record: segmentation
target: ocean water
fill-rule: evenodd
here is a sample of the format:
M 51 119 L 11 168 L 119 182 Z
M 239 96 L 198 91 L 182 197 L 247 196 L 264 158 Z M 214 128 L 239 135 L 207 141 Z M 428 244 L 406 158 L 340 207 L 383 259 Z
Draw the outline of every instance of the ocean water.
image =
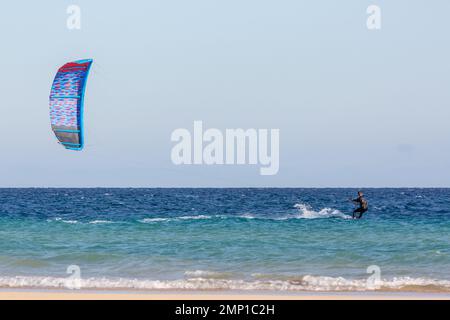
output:
M 364 189 L 370 208 L 361 220 L 351 220 L 352 204 L 347 199 L 356 195 L 355 189 L 249 189 L 0 189 L 0 288 L 61 288 L 79 286 L 84 289 L 168 290 L 263 290 L 286 291 L 368 291 L 377 290 L 450 292 L 450 189 Z

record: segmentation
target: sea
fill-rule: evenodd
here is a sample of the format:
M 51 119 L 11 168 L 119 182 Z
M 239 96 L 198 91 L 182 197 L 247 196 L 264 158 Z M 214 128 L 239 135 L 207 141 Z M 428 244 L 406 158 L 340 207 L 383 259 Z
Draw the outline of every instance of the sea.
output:
M 364 292 L 383 291 L 450 292 L 450 189 L 363 189 L 370 210 L 360 219 L 352 219 L 353 204 L 348 198 L 355 198 L 357 189 L 333 188 L 308 189 L 296 188 L 203 188 L 181 189 L 177 188 L 147 189 L 134 188 L 30 189 L 0 189 L 0 288 L 115 290 L 217 290 L 292 292 Z

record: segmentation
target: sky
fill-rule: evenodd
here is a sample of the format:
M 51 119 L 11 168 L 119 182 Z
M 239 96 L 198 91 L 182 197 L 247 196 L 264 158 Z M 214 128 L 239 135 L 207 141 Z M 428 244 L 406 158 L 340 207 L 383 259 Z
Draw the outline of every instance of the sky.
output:
M 450 4 L 449 0 L 366 0 L 335 1 L 257 0 L 85 1 L 44 1 L 8 1 L 3 4 L 0 12 L 1 58 L 0 143 L 0 187 L 450 187 L 450 44 L 448 40 Z M 192 131 L 195 120 L 201 120 L 205 128 L 280 129 L 280 167 L 277 175 L 261 176 L 258 165 L 227 166 L 187 165 L 175 166 L 171 160 L 171 133 L 180 127 Z M 50 128 L 48 100 L 51 85 L 57 69 L 66 62 L 86 58 L 94 59 L 85 97 L 85 149 L 80 152 L 68 151 L 58 144 Z M 77 4 L 81 10 L 81 30 L 69 30 L 66 25 L 68 5 Z M 381 10 L 381 30 L 368 30 L 366 9 L 369 5 L 378 5 Z

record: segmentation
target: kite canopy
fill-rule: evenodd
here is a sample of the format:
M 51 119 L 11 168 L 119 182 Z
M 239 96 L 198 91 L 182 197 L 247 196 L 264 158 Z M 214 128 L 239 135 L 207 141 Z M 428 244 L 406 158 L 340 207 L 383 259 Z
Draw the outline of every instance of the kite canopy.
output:
M 62 66 L 58 71 L 53 82 L 50 95 L 50 116 L 52 129 L 58 140 L 66 149 L 81 151 L 84 145 L 83 128 L 83 116 L 84 94 L 88 74 L 93 60 L 87 59 L 68 63 Z

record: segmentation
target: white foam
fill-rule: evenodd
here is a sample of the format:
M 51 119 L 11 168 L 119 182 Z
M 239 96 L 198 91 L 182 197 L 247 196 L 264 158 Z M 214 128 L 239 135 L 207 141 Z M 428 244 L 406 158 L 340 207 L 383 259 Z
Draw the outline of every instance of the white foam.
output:
M 77 220 L 66 220 L 59 217 L 55 218 L 46 220 L 48 221 L 46 222 L 58 222 L 70 224 L 85 224 L 85 222 L 81 222 Z M 89 224 L 105 224 L 114 223 L 113 221 L 105 220 L 95 220 L 87 222 Z
M 310 206 L 303 204 L 297 204 L 293 206 L 299 210 L 301 214 L 289 214 L 278 216 L 261 216 L 248 213 L 241 215 L 237 216 L 238 218 L 249 219 L 253 219 L 274 220 L 279 221 L 295 219 L 316 219 L 331 218 L 352 219 L 352 217 L 341 212 L 339 210 L 328 208 L 321 209 L 320 211 L 314 211 Z
M 252 281 L 246 280 L 204 278 L 205 274 L 213 274 L 206 271 L 192 271 L 199 277 L 188 279 L 163 281 L 163 280 L 113 278 L 88 278 L 80 279 L 79 283 L 82 289 L 125 289 L 148 290 L 163 290 L 167 289 L 178 290 L 264 290 L 287 291 L 362 291 L 388 290 L 399 291 L 405 290 L 410 291 L 417 291 L 433 289 L 437 291 L 450 292 L 450 280 L 442 280 L 404 277 L 381 280 L 377 283 L 377 287 L 369 286 L 366 279 L 358 279 L 354 280 L 336 277 L 313 276 L 309 275 L 289 280 L 256 280 Z M 0 287 L 5 288 L 65 288 L 72 283 L 73 279 L 67 278 L 43 277 L 30 277 L 19 276 L 15 277 L 0 277 Z
M 300 211 L 300 214 L 270 215 L 261 215 L 249 213 L 238 215 L 195 215 L 171 217 L 154 217 L 144 218 L 136 221 L 143 223 L 150 223 L 167 222 L 180 221 L 193 220 L 222 219 L 251 219 L 268 220 L 281 221 L 295 219 L 315 219 L 332 218 L 351 219 L 351 216 L 344 214 L 338 210 L 329 208 L 324 208 L 319 211 L 315 211 L 309 206 L 301 203 L 294 206 L 296 208 Z M 57 218 L 46 220 L 50 222 L 54 221 L 71 224 L 84 223 L 76 220 L 65 220 L 59 217 Z M 101 224 L 114 223 L 114 221 L 104 220 L 94 220 L 87 223 L 90 224 Z
M 294 206 L 295 208 L 299 209 L 300 213 L 300 217 L 299 215 L 298 218 L 305 219 L 313 219 L 334 218 L 351 219 L 352 217 L 343 213 L 336 209 L 328 208 L 324 208 L 319 211 L 315 211 L 308 205 L 303 204 L 299 203 Z
M 198 215 L 196 216 L 181 216 L 176 218 L 176 219 L 185 220 L 196 220 L 205 219 L 209 219 L 213 218 L 212 216 L 204 215 Z
M 284 220 L 295 219 L 299 217 L 297 215 L 293 215 L 273 216 L 255 215 L 253 214 L 248 213 L 241 215 L 237 216 L 237 218 L 248 219 L 253 220 L 251 219 L 266 220 L 282 221 Z M 233 218 L 233 216 L 228 216 L 231 218 Z
M 203 278 L 227 278 L 231 275 L 230 273 L 222 272 L 209 271 L 201 270 L 196 270 L 192 271 L 187 271 L 185 272 L 185 276 L 190 279 Z
M 55 218 L 51 220 L 46 220 L 49 221 L 55 221 L 65 223 L 72 224 L 76 224 L 80 222 L 76 220 L 65 220 L 61 218 L 57 217 L 58 218 Z
M 245 213 L 240 215 L 195 215 L 171 217 L 154 217 L 144 218 L 136 221 L 143 223 L 149 223 L 168 222 L 192 220 L 223 219 L 249 219 L 270 220 L 279 221 L 295 219 L 306 219 L 329 218 L 351 219 L 352 217 L 343 213 L 336 209 L 326 208 L 316 211 L 312 210 L 310 206 L 303 204 L 296 204 L 294 207 L 300 210 L 300 214 L 272 215 L 261 215 L 249 213 Z
M 89 224 L 107 224 L 114 223 L 113 221 L 105 220 L 92 220 L 94 221 L 90 221 Z
M 145 223 L 164 222 L 174 221 L 187 220 L 197 220 L 210 219 L 214 218 L 214 216 L 202 215 L 197 215 L 195 216 L 182 216 L 170 218 L 163 218 L 159 217 L 151 218 L 146 218 L 139 220 L 138 221 L 138 222 Z
M 75 224 L 80 223 L 76 220 L 61 220 L 61 222 L 71 224 Z
M 139 222 L 144 223 L 148 223 L 159 222 L 168 221 L 171 219 L 167 218 L 145 218 L 137 221 L 139 221 Z
M 257 219 L 258 217 L 249 213 L 245 213 L 247 214 L 239 215 L 238 218 L 249 219 Z

